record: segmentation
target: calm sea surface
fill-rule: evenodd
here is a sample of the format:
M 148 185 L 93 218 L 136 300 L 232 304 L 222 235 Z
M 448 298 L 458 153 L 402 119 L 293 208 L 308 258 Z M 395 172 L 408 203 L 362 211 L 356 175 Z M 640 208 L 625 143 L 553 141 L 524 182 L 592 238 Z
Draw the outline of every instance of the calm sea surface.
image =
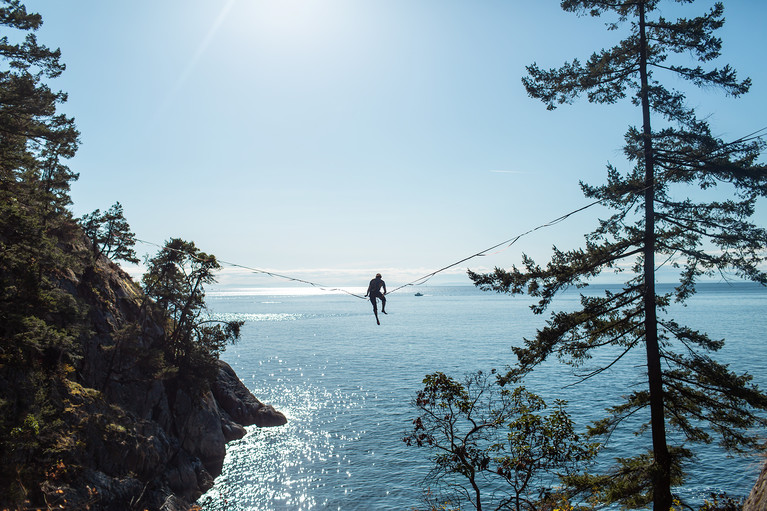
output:
M 546 318 L 532 315 L 529 299 L 481 292 L 473 287 L 430 287 L 406 288 L 388 296 L 387 313 L 377 327 L 369 302 L 344 294 L 314 294 L 312 289 L 263 290 L 255 292 L 209 294 L 207 301 L 219 319 L 246 320 L 241 341 L 223 355 L 251 391 L 262 401 L 273 405 L 288 417 L 288 425 L 277 428 L 249 428 L 245 438 L 229 444 L 223 472 L 212 489 L 198 501 L 205 510 L 412 510 L 422 505 L 422 482 L 430 467 L 427 450 L 407 446 L 401 441 L 416 414 L 410 404 L 425 374 L 439 370 L 457 378 L 472 370 L 502 369 L 515 360 L 509 348 L 534 333 Z M 726 347 L 714 357 L 739 373 L 748 372 L 762 388 L 767 388 L 767 357 L 763 357 L 767 317 L 767 289 L 748 284 L 703 284 L 686 307 L 674 307 L 673 317 L 716 338 L 727 338 Z M 580 426 L 603 416 L 603 410 L 636 386 L 645 385 L 642 353 L 623 359 L 609 371 L 581 385 L 565 387 L 576 380 L 570 368 L 553 361 L 533 373 L 525 385 L 551 403 L 558 397 L 569 400 L 568 409 Z M 761 462 L 756 458 L 731 458 L 714 446 L 699 451 L 699 460 L 681 494 L 694 502 L 714 491 L 746 496 L 756 479 Z M 626 431 L 614 434 L 608 456 L 628 456 L 647 444 Z M 577 306 L 577 292 L 560 298 L 557 311 Z

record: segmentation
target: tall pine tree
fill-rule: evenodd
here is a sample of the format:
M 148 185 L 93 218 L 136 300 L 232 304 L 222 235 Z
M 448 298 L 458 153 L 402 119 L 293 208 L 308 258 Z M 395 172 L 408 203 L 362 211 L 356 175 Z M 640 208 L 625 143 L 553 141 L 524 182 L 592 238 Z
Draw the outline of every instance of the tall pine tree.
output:
M 586 286 L 591 278 L 633 260 L 632 271 L 620 292 L 605 292 L 604 296 L 582 296 L 579 310 L 553 313 L 545 328 L 514 350 L 519 360 L 505 379 L 520 378 L 552 354 L 577 367 L 597 349 L 613 349 L 614 361 L 594 371 L 595 376 L 631 350 L 645 348 L 648 388 L 634 391 L 591 428 L 592 434 L 607 434 L 637 412 L 649 408 L 650 452 L 621 461 L 612 474 L 571 479 L 574 485 L 594 491 L 601 500 L 639 508 L 652 502 L 655 511 L 667 511 L 672 505 L 672 486 L 683 482 L 684 462 L 693 456 L 691 450 L 670 443 L 669 427 L 687 442 L 711 442 L 716 435 L 725 447 L 738 452 L 757 446 L 757 438 L 748 430 L 767 423 L 759 412 L 767 409 L 767 397 L 745 375 L 738 375 L 710 357 L 724 344 L 663 314 L 672 301 L 687 300 L 701 276 L 726 272 L 767 285 L 767 274 L 761 269 L 767 244 L 767 232 L 750 222 L 758 198 L 767 195 L 767 172 L 758 159 L 765 145 L 758 135 L 727 142 L 713 136 L 708 124 L 686 105 L 684 93 L 667 87 L 660 78 L 684 79 L 699 87 L 718 88 L 735 97 L 748 92 L 750 80 L 739 81 L 730 66 L 705 70 L 702 65 L 719 58 L 722 41 L 713 34 L 725 22 L 721 2 L 700 16 L 670 20 L 659 14 L 660 0 L 563 0 L 563 10 L 589 16 L 615 15 L 608 29 L 625 31 L 626 37 L 610 49 L 596 52 L 584 63 L 574 60 L 557 69 L 544 70 L 533 64 L 523 82 L 530 96 L 544 102 L 549 110 L 570 103 L 584 93 L 592 103 L 614 103 L 628 97 L 641 113 L 641 127 L 628 129 L 624 154 L 635 166 L 625 174 L 609 165 L 606 184 L 597 187 L 581 183 L 583 193 L 615 211 L 587 236 L 584 248 L 568 251 L 555 250 L 551 261 L 543 268 L 525 255 L 522 268 L 470 275 L 477 286 L 511 294 L 527 293 L 540 299 L 533 311 L 543 314 L 556 294 L 570 286 Z M 658 262 L 678 268 L 679 282 L 673 293 L 657 295 L 655 285 Z M 685 185 L 715 191 L 720 199 L 707 201 L 686 198 Z M 673 61 L 685 54 L 700 62 L 693 67 Z
M 37 300 L 34 296 L 50 287 L 45 281 L 61 262 L 63 255 L 56 245 L 58 231 L 72 227 L 66 206 L 70 204 L 69 185 L 76 177 L 62 161 L 74 155 L 78 145 L 78 133 L 72 119 L 57 113 L 58 106 L 67 100 L 65 93 L 52 91 L 46 82 L 60 75 L 65 66 L 59 61 L 60 52 L 38 44 L 34 32 L 43 24 L 40 15 L 27 12 L 18 0 L 0 1 L 0 25 L 4 28 L 0 40 L 0 310 L 4 312 L 0 332 L 7 335 L 6 329 L 13 329 L 18 319 L 11 311 L 17 310 L 24 315 L 24 299 Z M 42 302 L 49 303 L 48 299 L 40 298 Z
M 51 404 L 57 380 L 72 360 L 76 341 L 83 331 L 83 308 L 60 285 L 68 269 L 76 268 L 75 259 L 62 248 L 62 240 L 71 239 L 76 227 L 66 207 L 70 204 L 69 185 L 76 177 L 64 163 L 77 149 L 79 135 L 72 119 L 57 112 L 67 95 L 52 90 L 48 82 L 60 75 L 64 69 L 59 52 L 38 43 L 34 33 L 43 24 L 40 15 L 28 12 L 18 0 L 0 0 L 0 170 L 0 390 L 0 454 L 4 462 L 0 468 L 0 503 L 14 507 L 36 491 L 36 483 L 44 479 L 44 472 L 61 455 L 60 438 L 65 434 L 57 420 L 59 410 Z
M 11 357 L 25 345 L 38 349 L 40 344 L 35 337 L 43 324 L 58 330 L 66 329 L 64 324 L 52 324 L 52 318 L 59 317 L 58 308 L 68 309 L 68 301 L 59 290 L 56 280 L 62 269 L 71 263 L 57 242 L 63 234 L 75 228 L 66 206 L 70 204 L 69 185 L 76 177 L 63 162 L 76 153 L 79 134 L 72 119 L 56 112 L 57 108 L 67 99 L 65 93 L 52 91 L 47 82 L 59 76 L 64 69 L 59 52 L 38 44 L 34 32 L 43 24 L 40 15 L 27 12 L 18 0 L 0 0 L 0 25 L 4 29 L 0 41 L 0 339 L 22 339 L 4 354 Z

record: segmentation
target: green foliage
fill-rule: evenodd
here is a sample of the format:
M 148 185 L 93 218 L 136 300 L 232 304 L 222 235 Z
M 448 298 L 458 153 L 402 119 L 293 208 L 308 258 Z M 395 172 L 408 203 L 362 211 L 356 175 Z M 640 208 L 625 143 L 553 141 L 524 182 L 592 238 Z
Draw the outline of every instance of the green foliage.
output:
M 706 70 L 688 65 L 690 56 L 705 65 L 718 57 L 722 41 L 713 34 L 725 22 L 721 2 L 698 17 L 667 20 L 660 13 L 661 0 L 604 2 L 596 0 L 564 0 L 563 9 L 582 15 L 600 16 L 612 13 L 617 18 L 607 26 L 626 35 L 616 46 L 593 54 L 584 64 L 577 60 L 547 71 L 532 63 L 523 82 L 530 96 L 542 100 L 550 110 L 586 95 L 591 103 L 613 103 L 628 97 L 641 110 L 641 129 L 629 128 L 623 153 L 634 167 L 622 173 L 610 164 L 604 186 L 580 185 L 585 195 L 614 210 L 586 238 L 584 248 L 566 251 L 555 248 L 551 261 L 544 267 L 524 255 L 521 268 L 498 269 L 488 274 L 469 273 L 475 284 L 484 289 L 513 294 L 526 293 L 539 299 L 532 311 L 544 314 L 557 294 L 571 286 L 586 287 L 591 279 L 605 271 L 628 273 L 621 291 L 581 297 L 580 309 L 570 312 L 552 312 L 545 328 L 514 350 L 519 362 L 502 378 L 508 382 L 520 378 L 552 355 L 577 368 L 586 365 L 596 350 L 608 353 L 611 361 L 584 373 L 587 380 L 615 365 L 631 350 L 643 348 L 647 355 L 647 389 L 633 391 L 590 430 L 593 435 L 608 435 L 642 410 L 649 410 L 649 420 L 636 431 L 652 430 L 652 452 L 619 462 L 595 494 L 608 502 L 618 502 L 627 507 L 643 507 L 652 501 L 656 510 L 667 511 L 672 503 L 671 486 L 683 480 L 683 463 L 692 456 L 691 451 L 667 444 L 667 427 L 686 443 L 708 443 L 717 439 L 725 447 L 737 453 L 755 448 L 760 441 L 752 431 L 766 425 L 767 398 L 746 373 L 740 376 L 711 357 L 724 343 L 668 317 L 666 313 L 672 301 L 684 302 L 694 291 L 699 277 L 730 274 L 767 285 L 767 274 L 763 271 L 767 232 L 751 222 L 758 199 L 767 195 L 767 170 L 758 160 L 766 144 L 758 135 L 727 142 L 713 136 L 708 124 L 686 105 L 684 93 L 666 87 L 658 78 L 666 76 L 738 96 L 748 91 L 750 80 L 739 81 L 730 66 Z M 680 281 L 673 293 L 658 295 L 655 290 L 656 270 L 665 264 L 677 269 Z M 716 192 L 716 200 L 704 200 L 712 193 L 697 193 L 698 201 L 687 197 L 686 187 Z
M 658 468 L 652 451 L 648 451 L 629 458 L 616 458 L 616 468 L 606 474 L 594 474 L 590 473 L 572 474 L 562 480 L 572 492 L 580 494 L 591 494 L 591 501 L 603 504 L 612 504 L 619 503 L 626 508 L 644 508 L 652 501 L 654 473 Z M 683 481 L 683 475 L 682 462 L 691 456 L 690 451 L 682 448 L 671 447 L 670 451 L 671 455 L 671 480 L 673 485 L 681 485 Z
M 1 444 L 4 462 L 0 470 L 0 482 L 2 490 L 0 504 L 5 505 L 25 500 L 34 502 L 41 501 L 40 483 L 49 478 L 50 468 L 65 460 L 68 466 L 74 459 L 75 433 L 70 422 L 64 420 L 63 415 L 71 402 L 67 387 L 59 376 L 40 370 L 34 370 L 23 375 L 17 374 L 14 382 L 15 388 L 9 397 L 14 398 L 1 407 L 0 427 L 5 433 Z
M 427 497 L 433 510 L 446 503 L 459 508 L 464 502 L 479 510 L 486 508 L 494 509 L 535 510 L 559 500 L 569 503 L 570 497 L 558 492 L 559 479 L 574 475 L 597 454 L 597 444 L 583 442 L 574 429 L 574 424 L 565 410 L 563 401 L 557 401 L 551 411 L 541 398 L 521 387 L 510 390 L 481 372 L 468 375 L 462 383 L 438 371 L 426 376 L 414 402 L 419 415 L 413 422 L 413 431 L 403 439 L 409 445 L 428 448 L 432 453 L 433 469 L 427 478 L 432 491 L 442 490 Z
M 0 159 L 0 457 L 0 509 L 54 505 L 44 494 L 45 481 L 74 482 L 85 459 L 96 459 L 85 438 L 119 443 L 129 429 L 117 410 L 109 409 L 98 392 L 76 384 L 82 339 L 90 334 L 86 306 L 77 296 L 90 294 L 95 299 L 104 299 L 109 290 L 95 288 L 90 278 L 100 271 L 92 262 L 99 255 L 135 262 L 134 239 L 118 202 L 103 214 L 99 210 L 81 219 L 92 243 L 93 255 L 81 249 L 84 233 L 68 212 L 70 183 L 78 177 L 64 164 L 78 150 L 79 136 L 72 119 L 56 112 L 67 96 L 51 89 L 49 82 L 65 71 L 59 52 L 39 44 L 34 33 L 43 24 L 40 15 L 29 13 L 19 0 L 0 0 Z M 166 350 L 150 345 L 138 353 L 135 341 L 142 333 L 129 325 L 114 333 L 115 344 L 102 352 L 109 357 L 104 378 L 109 379 L 126 358 L 152 378 L 171 378 L 184 373 L 188 382 L 206 384 L 215 366 L 212 362 L 225 345 L 238 337 L 240 323 L 217 324 L 204 319 L 203 285 L 213 281 L 212 271 L 218 266 L 214 259 L 182 241 L 176 248 L 189 248 L 201 261 L 171 256 L 158 260 L 149 276 L 153 297 L 159 298 L 168 328 Z M 155 310 L 151 305 L 141 311 Z
M 212 379 L 215 375 L 215 362 L 228 344 L 237 342 L 243 321 L 228 322 L 209 319 L 205 303 L 204 285 L 215 282 L 214 272 L 220 268 L 215 256 L 200 252 L 194 244 L 177 238 L 169 240 L 156 256 L 147 261 L 148 268 L 142 280 L 146 296 L 153 299 L 160 309 L 165 319 L 165 359 L 178 367 L 181 376 L 206 380 Z
M 28 414 L 21 425 L 11 429 L 11 436 L 17 438 L 26 436 L 27 437 L 34 437 L 38 435 L 40 431 L 40 426 L 38 421 L 36 417 L 32 414 Z
M 4 462 L 0 467 L 0 505 L 12 507 L 26 499 L 41 502 L 38 484 L 46 478 L 46 469 L 60 459 L 69 433 L 59 417 L 64 404 L 61 381 L 67 377 L 78 357 L 77 340 L 85 331 L 84 317 L 86 310 L 65 288 L 72 273 L 80 268 L 77 258 L 64 248 L 78 233 L 68 211 L 70 183 L 77 177 L 63 162 L 76 153 L 79 135 L 72 119 L 57 113 L 57 109 L 66 99 L 66 94 L 53 91 L 47 82 L 57 77 L 64 69 L 58 50 L 52 50 L 38 43 L 34 33 L 43 23 L 39 14 L 28 13 L 18 0 L 0 0 L 0 21 L 3 31 L 0 41 L 0 390 L 0 454 Z
M 56 113 L 56 106 L 66 101 L 66 93 L 52 91 L 44 81 L 60 75 L 65 66 L 59 62 L 60 52 L 38 44 L 34 32 L 42 23 L 40 15 L 28 13 L 18 0 L 0 1 L 0 24 L 7 28 L 0 42 L 0 106 L 0 182 L 5 193 L 15 188 L 25 200 L 20 206 L 37 206 L 45 216 L 60 213 L 70 201 L 68 194 L 70 181 L 77 178 L 60 160 L 74 156 L 78 143 L 78 133 L 73 120 Z M 21 40 L 13 42 L 14 35 Z
M 76 178 L 60 160 L 75 155 L 78 134 L 71 119 L 56 114 L 57 105 L 67 99 L 65 94 L 52 92 L 43 80 L 58 76 L 65 67 L 59 61 L 59 53 L 38 44 L 33 33 L 42 23 L 39 15 L 30 13 L 17 1 L 2 1 L 0 5 L 0 23 L 6 29 L 0 43 L 0 338 L 4 343 L 0 359 L 18 360 L 18 356 L 29 356 L 30 352 L 69 343 L 77 332 L 72 326 L 78 320 L 81 313 L 68 295 L 60 290 L 60 282 L 67 268 L 77 268 L 75 261 L 62 250 L 59 240 L 71 234 L 73 227 L 65 207 L 69 202 L 69 182 Z M 22 41 L 14 43 L 11 38 L 16 34 Z M 24 38 L 18 32 L 29 31 Z
M 745 499 L 739 499 L 731 497 L 726 494 L 712 494 L 705 500 L 704 504 L 700 509 L 700 511 L 742 511 Z
M 135 236 L 124 216 L 122 205 L 118 201 L 103 213 L 98 209 L 91 213 L 83 216 L 79 221 L 92 246 L 95 259 L 103 255 L 114 260 L 122 260 L 133 263 L 138 263 L 135 250 L 131 247 L 135 246 Z

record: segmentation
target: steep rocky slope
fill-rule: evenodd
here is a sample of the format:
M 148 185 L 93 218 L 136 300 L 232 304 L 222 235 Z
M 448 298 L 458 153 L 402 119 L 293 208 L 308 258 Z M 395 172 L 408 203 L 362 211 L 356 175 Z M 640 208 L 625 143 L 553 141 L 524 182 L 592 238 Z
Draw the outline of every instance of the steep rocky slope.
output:
M 160 357 L 163 328 L 143 298 L 140 289 L 118 266 L 103 258 L 79 275 L 71 273 L 61 280 L 61 286 L 87 307 L 90 333 L 84 336 L 79 351 L 80 358 L 60 387 L 62 417 L 70 430 L 70 455 L 42 486 L 48 503 L 81 508 L 88 505 L 93 509 L 185 509 L 210 487 L 221 471 L 227 442 L 242 437 L 247 425 L 276 426 L 286 423 L 285 417 L 273 408 L 258 401 L 241 382 L 229 365 L 219 360 L 217 379 L 201 392 L 194 391 L 176 375 L 164 373 Z

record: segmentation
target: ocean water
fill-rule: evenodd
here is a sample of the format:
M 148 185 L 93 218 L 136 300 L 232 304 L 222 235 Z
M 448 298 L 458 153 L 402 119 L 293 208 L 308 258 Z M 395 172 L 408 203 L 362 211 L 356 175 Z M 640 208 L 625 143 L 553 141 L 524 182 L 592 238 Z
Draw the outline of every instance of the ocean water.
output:
M 529 311 L 530 299 L 482 292 L 470 286 L 406 288 L 388 296 L 387 311 L 377 326 L 369 302 L 346 294 L 321 294 L 311 288 L 269 289 L 208 294 L 207 303 L 218 318 L 245 320 L 241 341 L 228 349 L 222 358 L 231 364 L 248 388 L 262 401 L 273 405 L 288 417 L 288 425 L 276 428 L 249 427 L 246 437 L 229 444 L 223 471 L 212 489 L 199 500 L 204 510 L 423 510 L 424 479 L 430 468 L 426 449 L 406 446 L 402 441 L 417 413 L 411 404 L 425 374 L 440 370 L 456 378 L 475 370 L 501 369 L 515 361 L 510 347 L 533 335 L 546 319 Z M 762 388 L 767 388 L 767 359 L 762 356 L 767 328 L 767 289 L 749 284 L 703 284 L 687 306 L 673 308 L 673 317 L 716 338 L 727 338 L 726 347 L 714 357 L 738 372 L 748 372 Z M 569 367 L 552 360 L 531 375 L 525 385 L 551 403 L 556 398 L 568 399 L 568 409 L 580 427 L 603 416 L 603 410 L 635 386 L 643 384 L 643 355 L 639 350 L 596 378 L 580 385 L 568 386 L 577 380 Z M 713 491 L 746 496 L 759 473 L 762 458 L 729 457 L 714 445 L 698 451 L 699 462 L 693 465 L 689 482 L 678 492 L 695 503 Z M 627 431 L 617 431 L 606 456 L 631 455 L 645 444 Z M 577 306 L 577 291 L 560 298 L 556 309 L 566 309 Z

